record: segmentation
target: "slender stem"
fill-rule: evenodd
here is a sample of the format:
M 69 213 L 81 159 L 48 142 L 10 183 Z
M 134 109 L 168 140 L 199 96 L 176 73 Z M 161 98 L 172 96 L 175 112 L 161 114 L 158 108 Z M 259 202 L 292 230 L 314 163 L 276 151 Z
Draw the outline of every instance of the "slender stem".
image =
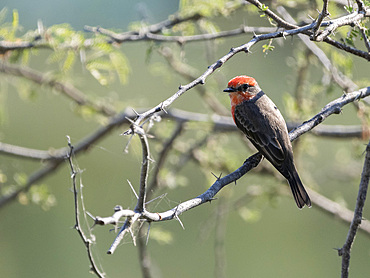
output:
M 370 177 L 370 140 L 366 148 L 366 153 L 361 180 L 359 187 L 358 195 L 355 209 L 354 214 L 347 236 L 346 240 L 342 248 L 338 250 L 339 256 L 342 256 L 342 269 L 341 278 L 347 278 L 349 274 L 349 267 L 351 250 L 358 228 L 362 221 L 362 217 L 363 209 L 365 204 L 367 193 Z

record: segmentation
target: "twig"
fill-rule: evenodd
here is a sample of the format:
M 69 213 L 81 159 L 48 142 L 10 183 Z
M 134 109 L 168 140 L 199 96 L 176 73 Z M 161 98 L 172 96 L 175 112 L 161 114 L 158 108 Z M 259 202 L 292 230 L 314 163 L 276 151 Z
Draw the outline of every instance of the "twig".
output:
M 316 21 L 316 23 L 312 30 L 313 34 L 312 35 L 312 39 L 315 40 L 317 39 L 318 31 L 325 17 L 326 17 L 330 15 L 328 11 L 328 4 L 329 0 L 323 0 L 323 8 Z
M 347 236 L 346 240 L 342 248 L 338 250 L 338 255 L 342 257 L 342 269 L 341 278 L 347 278 L 349 274 L 349 268 L 351 248 L 353 244 L 358 228 L 361 223 L 362 219 L 362 214 L 365 203 L 370 176 L 370 141 L 366 148 L 366 154 L 360 183 L 356 205 L 353 218 Z
M 76 177 L 78 173 L 75 169 L 72 159 L 72 157 L 74 149 L 73 145 L 72 145 L 69 137 L 67 137 L 68 139 L 68 145 L 70 149 L 70 150 L 67 156 L 67 160 L 68 160 L 71 171 L 71 176 L 73 188 L 74 197 L 75 211 L 75 224 L 74 228 L 76 229 L 82 240 L 86 248 L 89 260 L 91 264 L 91 271 L 95 273 L 98 277 L 105 277 L 105 274 L 100 271 L 97 266 L 95 262 L 94 258 L 92 254 L 92 247 L 93 241 L 92 239 L 88 239 L 82 229 L 79 217 L 80 213 L 79 208 L 78 196 L 78 192 L 76 184 Z M 79 193 L 82 194 L 82 192 Z M 85 213 L 84 210 L 83 213 Z

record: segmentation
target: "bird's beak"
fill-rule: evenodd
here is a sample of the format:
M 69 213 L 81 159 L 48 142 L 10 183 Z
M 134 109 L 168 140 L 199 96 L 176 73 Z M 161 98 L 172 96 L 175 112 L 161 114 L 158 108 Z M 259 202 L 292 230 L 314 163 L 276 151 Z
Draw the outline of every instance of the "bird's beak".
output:
M 225 89 L 224 88 L 223 92 L 232 93 L 230 92 L 235 92 L 235 89 L 231 87 L 229 87 Z

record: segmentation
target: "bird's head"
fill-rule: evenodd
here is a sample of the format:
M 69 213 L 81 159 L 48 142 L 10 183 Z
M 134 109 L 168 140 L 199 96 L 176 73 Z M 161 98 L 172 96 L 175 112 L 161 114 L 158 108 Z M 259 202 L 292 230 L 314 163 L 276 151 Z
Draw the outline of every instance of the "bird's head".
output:
M 261 90 L 258 85 L 258 84 L 254 78 L 244 75 L 240 76 L 235 77 L 228 82 L 228 86 L 229 87 L 222 91 L 229 93 L 230 99 L 234 102 L 239 102 L 244 100 L 248 100 L 252 98 Z

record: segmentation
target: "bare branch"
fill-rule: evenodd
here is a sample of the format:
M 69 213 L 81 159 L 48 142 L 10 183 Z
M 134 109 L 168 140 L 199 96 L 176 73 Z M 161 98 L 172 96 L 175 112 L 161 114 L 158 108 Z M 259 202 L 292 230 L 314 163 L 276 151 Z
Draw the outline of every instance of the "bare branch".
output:
M 195 14 L 184 17 L 177 15 L 173 16 L 169 19 L 156 24 L 151 25 L 143 28 L 143 30 L 136 31 L 132 31 L 118 34 L 116 33 L 100 27 L 84 26 L 84 30 L 88 32 L 100 33 L 108 36 L 112 39 L 117 42 L 123 42 L 128 38 L 136 35 L 148 33 L 152 33 L 154 34 L 162 31 L 162 30 L 170 28 L 174 26 L 183 22 L 192 21 L 197 21 L 203 17 L 200 13 L 195 13 Z
M 156 34 L 150 32 L 127 35 L 123 36 L 110 30 L 99 27 L 90 27 L 86 26 L 85 28 L 89 31 L 102 34 L 107 36 L 113 40 L 118 43 L 128 42 L 145 41 L 170 42 L 175 42 L 180 44 L 184 44 L 190 42 L 195 42 L 199 41 L 212 40 L 229 37 L 240 35 L 248 33 L 269 33 L 273 32 L 277 29 L 273 27 L 258 27 L 242 26 L 236 29 L 209 34 L 210 33 L 187 36 L 171 36 Z
M 342 257 L 342 273 L 341 278 L 347 278 L 349 274 L 349 268 L 350 256 L 351 248 L 353 244 L 358 228 L 362 221 L 362 214 L 365 203 L 370 177 L 370 141 L 366 148 L 366 153 L 361 180 L 359 187 L 358 195 L 355 209 L 353 219 L 350 226 L 347 236 L 346 240 L 342 248 L 338 250 L 338 255 Z
M 316 23 L 312 30 L 313 33 L 312 38 L 314 40 L 316 40 L 317 39 L 318 31 L 325 17 L 326 17 L 330 15 L 328 11 L 328 0 L 323 0 L 323 8 L 316 21 Z
M 113 254 L 116 249 L 126 233 L 129 232 L 130 232 L 131 227 L 139 218 L 141 214 L 139 213 L 133 213 L 135 214 L 131 217 L 127 217 L 127 218 L 124 224 L 117 235 L 113 243 L 107 253 L 108 254 Z
M 355 12 L 345 16 L 344 16 L 334 20 L 331 20 L 329 26 L 324 29 L 316 38 L 316 41 L 322 41 L 331 34 L 338 28 L 342 26 L 349 25 L 353 25 L 354 23 L 359 21 L 364 18 L 364 13 L 360 12 L 361 13 Z
M 134 211 L 142 213 L 145 209 L 146 192 L 147 182 L 149 167 L 150 154 L 148 141 L 145 132 L 142 128 L 138 127 L 133 127 L 135 128 L 134 132 L 139 135 L 142 147 L 142 164 L 140 182 L 139 196 L 137 204 Z
M 56 157 L 49 161 L 49 163 L 41 169 L 30 175 L 25 185 L 15 191 L 1 197 L 0 200 L 0 208 L 16 198 L 20 193 L 28 190 L 33 184 L 49 175 L 60 166 L 67 156 L 67 152 L 58 152 L 59 156 Z M 116 128 L 124 124 L 130 123 L 127 119 L 128 114 L 124 112 L 114 117 L 111 117 L 107 125 L 99 128 L 91 134 L 84 138 L 79 142 L 76 145 L 74 149 L 74 154 L 78 154 L 87 150 L 94 144 L 100 140 L 115 128 Z
M 145 211 L 141 214 L 140 218 L 144 219 L 150 222 L 155 222 L 160 221 L 171 220 L 186 211 L 196 207 L 204 203 L 212 201 L 217 193 L 225 186 L 239 179 L 248 172 L 259 164 L 262 158 L 262 154 L 256 153 L 247 159 L 242 166 L 225 177 L 217 179 L 213 185 L 204 193 L 194 198 L 179 204 L 174 209 L 159 213 L 154 213 Z M 352 92 L 341 97 L 331 102 L 324 107 L 323 110 L 312 118 L 293 130 L 289 134 L 290 140 L 293 141 L 303 134 L 309 131 L 318 125 L 322 123 L 325 119 L 331 115 L 340 113 L 342 107 L 347 104 L 370 95 L 370 87 L 368 87 L 358 91 Z
M 76 177 L 78 173 L 75 169 L 72 159 L 73 152 L 74 148 L 72 144 L 71 143 L 69 136 L 68 138 L 68 145 L 70 149 L 68 154 L 67 157 L 71 171 L 71 176 L 74 196 L 75 212 L 75 224 L 74 228 L 76 229 L 82 240 L 86 248 L 89 260 L 91 264 L 91 271 L 95 273 L 98 277 L 105 277 L 105 274 L 100 271 L 97 266 L 95 262 L 94 258 L 92 254 L 92 246 L 93 240 L 88 238 L 83 231 L 81 225 L 79 217 L 80 213 L 79 208 L 78 195 L 78 191 L 76 183 Z M 82 185 L 80 188 L 80 193 L 82 196 Z M 85 213 L 84 210 L 83 213 Z
M 149 169 L 150 152 L 147 137 L 145 132 L 143 128 L 134 124 L 131 126 L 133 133 L 138 135 L 140 139 L 142 147 L 142 162 L 140 182 L 140 186 L 138 198 L 136 206 L 134 210 L 135 214 L 131 217 L 127 217 L 125 223 L 118 233 L 112 245 L 107 254 L 113 254 L 120 242 L 123 238 L 125 233 L 130 230 L 132 225 L 140 218 L 143 212 L 145 212 L 145 205 L 147 185 L 147 181 Z
M 50 160 L 57 159 L 66 154 L 67 150 L 68 149 L 64 148 L 57 150 L 51 150 L 47 151 L 28 148 L 23 147 L 0 142 L 0 153 L 19 157 L 36 160 Z
M 370 53 L 368 52 L 362 51 L 355 48 L 339 42 L 332 39 L 333 38 L 327 37 L 323 40 L 323 41 L 341 50 L 343 50 L 354 55 L 361 57 L 367 60 L 368 61 L 370 61 Z
M 112 116 L 116 114 L 113 108 L 106 106 L 108 105 L 99 104 L 95 103 L 88 99 L 84 93 L 80 91 L 71 84 L 58 81 L 49 77 L 42 73 L 32 69 L 25 66 L 20 66 L 3 62 L 0 62 L 0 71 L 7 74 L 24 78 L 33 82 L 40 85 L 45 85 L 49 86 L 65 95 L 76 103 L 81 106 L 88 106 L 97 112 L 101 113 L 107 116 Z
M 325 106 L 321 112 L 316 115 L 311 119 L 300 126 L 296 128 L 289 133 L 291 141 L 295 140 L 299 136 L 304 133 L 310 130 L 321 123 L 323 121 L 329 116 L 333 114 L 338 114 L 341 112 L 341 108 L 345 105 L 352 102 L 370 95 L 370 87 L 368 87 L 346 94 L 341 97 L 331 102 Z

